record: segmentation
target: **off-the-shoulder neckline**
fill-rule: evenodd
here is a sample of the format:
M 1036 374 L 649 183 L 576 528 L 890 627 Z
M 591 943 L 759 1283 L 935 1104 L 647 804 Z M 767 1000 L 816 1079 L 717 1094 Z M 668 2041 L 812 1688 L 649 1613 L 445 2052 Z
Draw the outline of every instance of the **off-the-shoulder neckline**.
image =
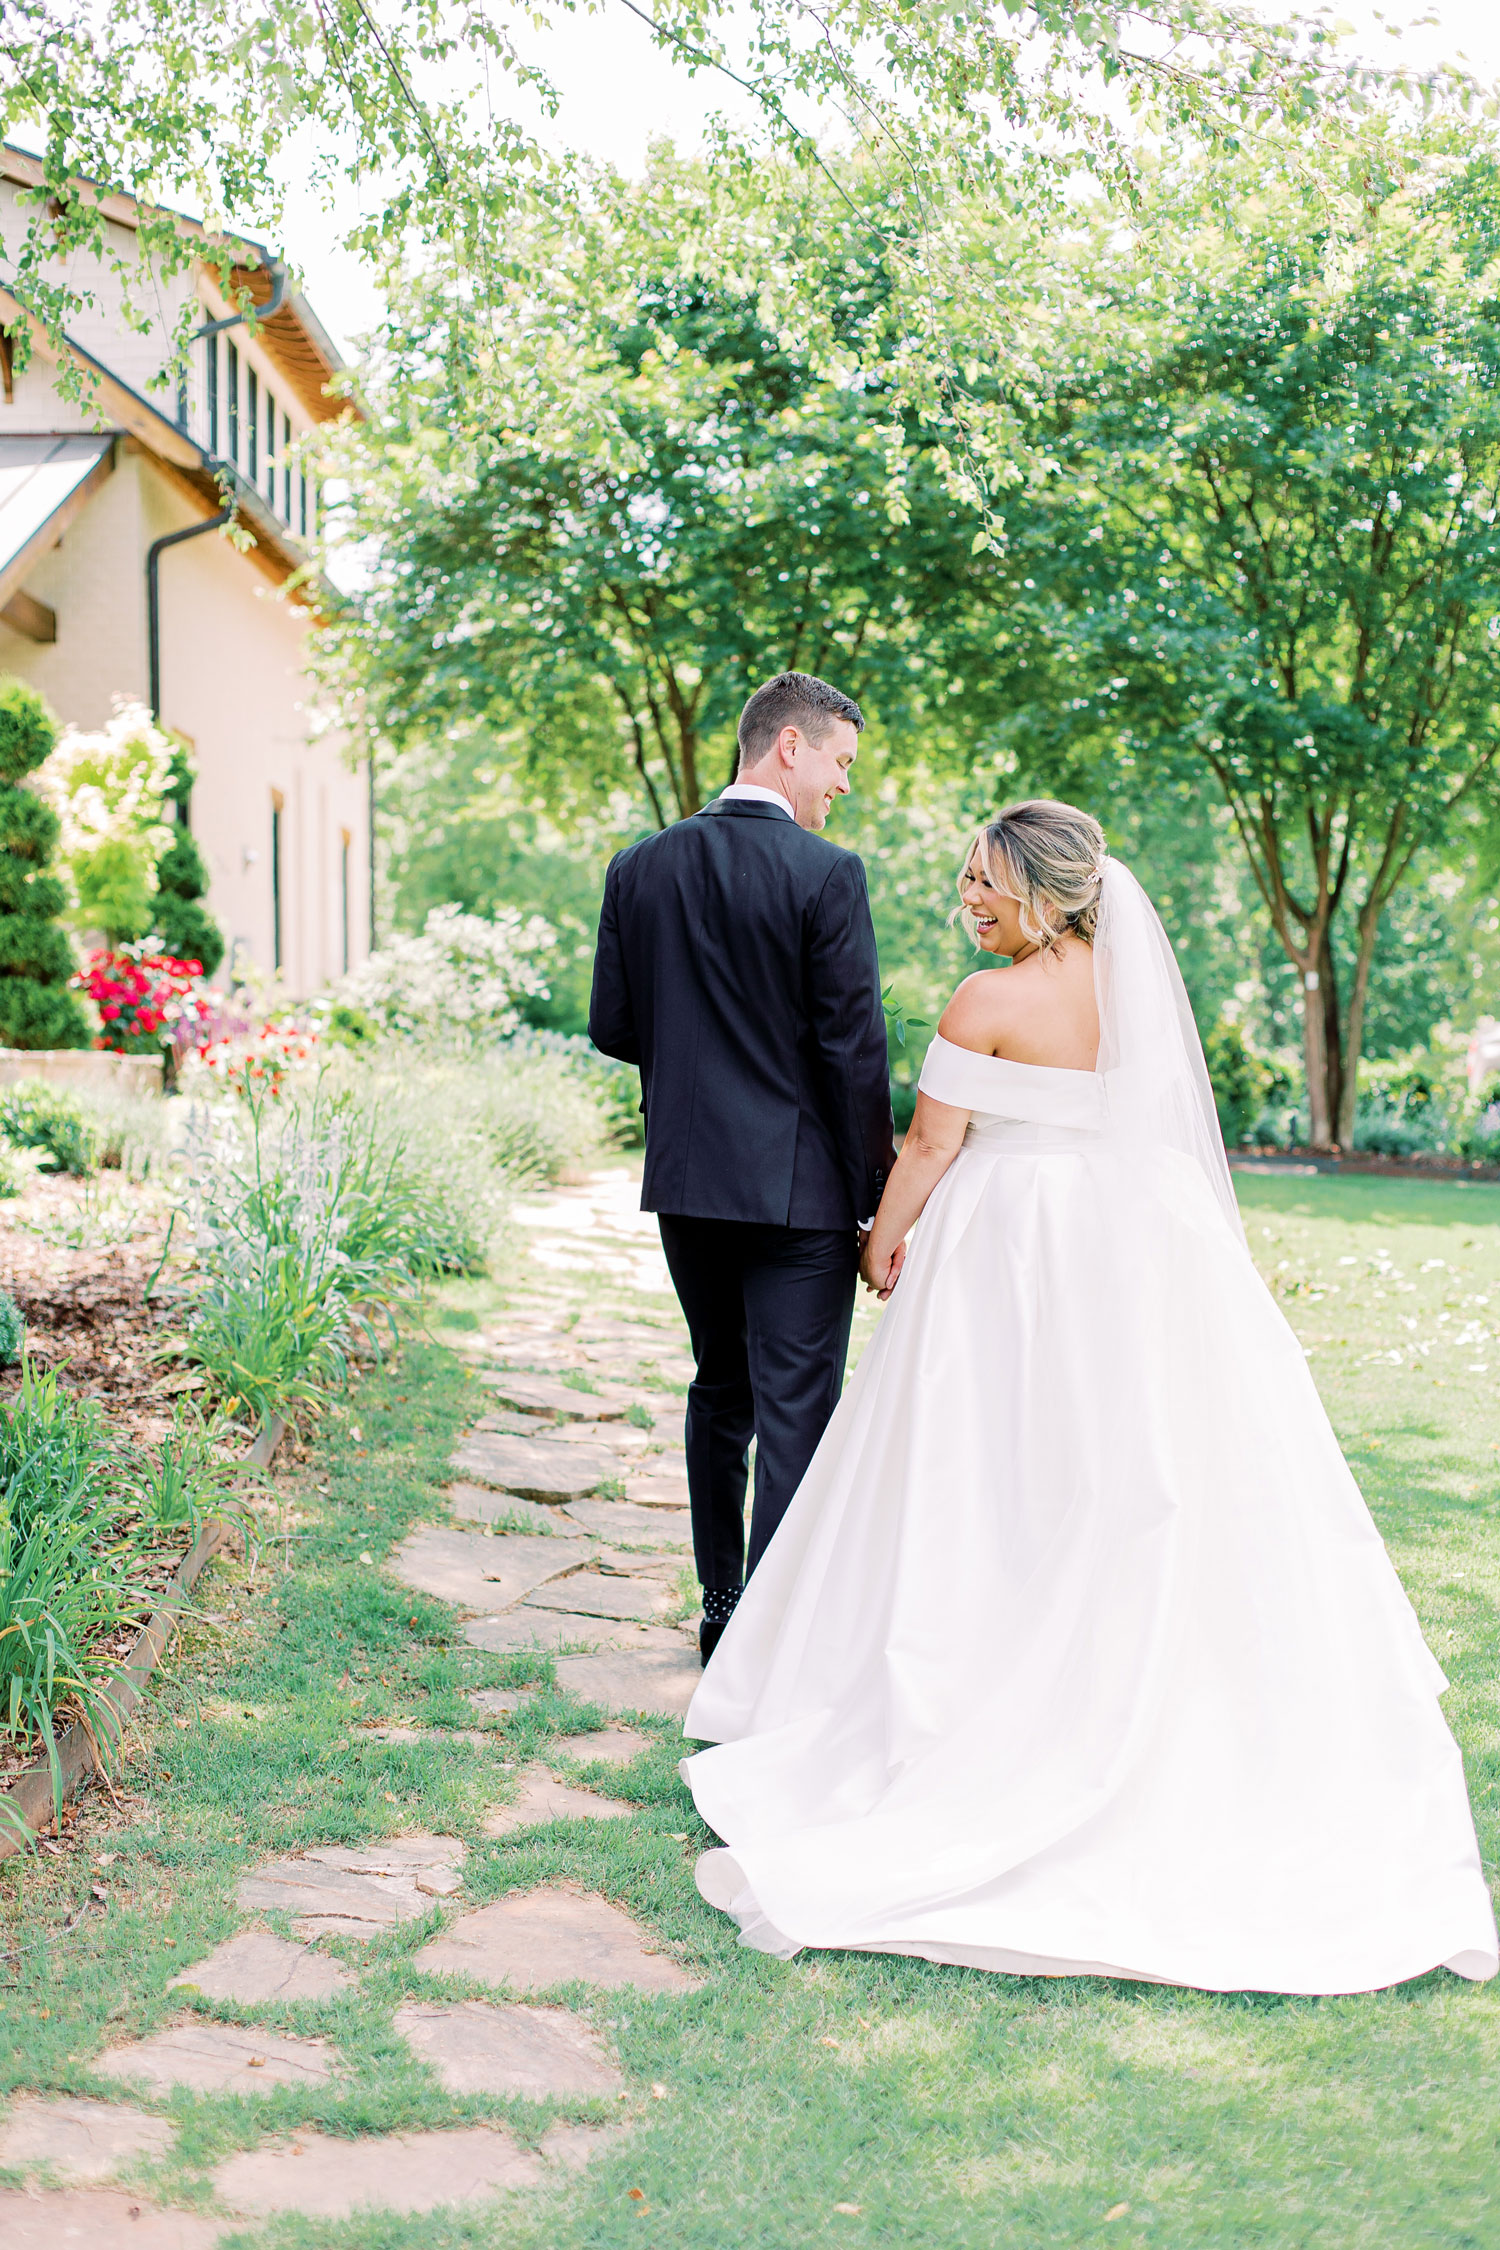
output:
M 1029 1063 L 969 1048 L 958 1042 L 951 1041 L 938 1031 L 934 1036 L 933 1045 L 940 1044 L 954 1053 L 975 1061 L 1052 1077 L 1087 1077 L 1095 1080 L 1101 1075 L 1097 1067 L 1053 1066 Z

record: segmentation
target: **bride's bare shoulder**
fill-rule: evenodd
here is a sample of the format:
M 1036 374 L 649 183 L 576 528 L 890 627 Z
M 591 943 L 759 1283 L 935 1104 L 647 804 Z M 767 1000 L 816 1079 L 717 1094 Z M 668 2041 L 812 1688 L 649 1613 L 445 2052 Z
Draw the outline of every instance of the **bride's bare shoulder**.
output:
M 995 1054 L 1017 1021 L 1016 996 L 1010 977 L 1003 972 L 981 970 L 966 978 L 957 988 L 937 1025 L 941 1036 L 949 1042 L 985 1054 Z

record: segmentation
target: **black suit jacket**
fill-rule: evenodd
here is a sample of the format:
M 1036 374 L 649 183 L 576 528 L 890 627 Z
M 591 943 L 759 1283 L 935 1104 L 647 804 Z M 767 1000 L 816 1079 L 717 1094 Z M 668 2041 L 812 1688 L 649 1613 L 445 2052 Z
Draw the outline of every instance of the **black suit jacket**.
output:
M 589 1027 L 597 1048 L 640 1067 L 647 1128 L 642 1208 L 670 1214 L 821 1228 L 849 1226 L 873 1213 L 894 1158 L 886 1038 L 863 863 L 764 803 L 722 800 L 617 855 L 609 867 L 599 928 Z

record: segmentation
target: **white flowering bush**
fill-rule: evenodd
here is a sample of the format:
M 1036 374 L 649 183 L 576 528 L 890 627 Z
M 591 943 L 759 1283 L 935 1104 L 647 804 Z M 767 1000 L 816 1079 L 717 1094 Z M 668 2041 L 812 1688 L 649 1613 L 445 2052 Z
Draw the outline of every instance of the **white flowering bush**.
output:
M 401 1035 L 438 1045 L 486 1046 L 515 1032 L 521 1021 L 518 999 L 548 992 L 540 960 L 556 943 L 556 934 L 542 917 L 503 907 L 491 921 L 449 905 L 431 910 L 421 934 L 393 938 L 333 988 L 334 1006 L 364 1015 L 379 1033 Z
M 142 704 L 117 697 L 111 721 L 95 732 L 68 726 L 37 774 L 36 787 L 59 815 L 61 834 L 57 858 L 72 891 L 74 926 L 105 931 L 112 945 L 138 938 L 149 931 L 157 886 L 156 863 L 173 839 L 173 829 L 164 814 L 170 789 L 175 746 Z

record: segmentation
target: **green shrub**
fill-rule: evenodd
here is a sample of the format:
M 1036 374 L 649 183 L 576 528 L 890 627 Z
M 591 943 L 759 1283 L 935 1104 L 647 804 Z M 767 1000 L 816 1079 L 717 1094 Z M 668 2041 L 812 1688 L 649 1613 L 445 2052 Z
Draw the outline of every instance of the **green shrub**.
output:
M 1252 1053 L 1238 1024 L 1219 1019 L 1204 1039 L 1204 1051 L 1219 1119 L 1226 1144 L 1231 1148 L 1243 1145 L 1263 1108 L 1267 1076 L 1259 1058 Z
M 14 1148 L 40 1150 L 48 1160 L 42 1169 L 81 1177 L 93 1170 L 95 1158 L 94 1137 L 81 1105 L 40 1080 L 23 1080 L 0 1092 L 0 1136 Z
M 60 885 L 44 871 L 59 838 L 58 814 L 23 783 L 48 758 L 57 730 L 42 698 L 18 679 L 0 679 L 0 1045 L 33 1050 L 80 1048 L 89 1044 L 88 1024 L 78 997 L 68 986 L 76 965 L 67 938 L 56 918 L 63 904 Z
M 0 1289 L 0 1366 L 11 1366 L 19 1360 L 24 1348 L 26 1329 L 24 1318 L 12 1295 Z

